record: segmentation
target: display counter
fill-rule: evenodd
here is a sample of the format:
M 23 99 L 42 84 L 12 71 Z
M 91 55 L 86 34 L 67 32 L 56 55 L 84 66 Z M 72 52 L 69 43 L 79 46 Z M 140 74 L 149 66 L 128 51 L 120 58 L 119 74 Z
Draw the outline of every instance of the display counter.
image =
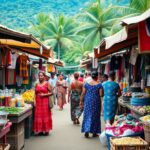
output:
M 11 148 L 9 149 L 14 150 L 19 150 L 23 148 L 24 147 L 25 139 L 25 134 L 29 129 L 31 132 L 31 129 L 27 128 L 25 128 L 25 124 L 28 123 L 29 125 L 29 118 L 32 117 L 32 106 L 30 105 L 26 106 L 28 107 L 22 108 L 22 109 L 19 113 L 15 114 L 10 114 L 9 113 L 8 118 L 12 123 L 12 125 L 9 133 L 7 137 L 8 141 L 9 144 L 10 142 Z M 28 137 L 29 139 L 29 136 Z
M 143 116 L 147 114 L 148 113 L 143 113 L 139 111 L 137 110 L 139 109 L 135 109 L 130 103 L 131 102 L 124 102 L 122 98 L 119 98 L 118 102 L 119 106 L 118 110 L 119 108 L 119 113 L 128 113 L 130 110 L 134 115 L 134 116 L 138 118 Z

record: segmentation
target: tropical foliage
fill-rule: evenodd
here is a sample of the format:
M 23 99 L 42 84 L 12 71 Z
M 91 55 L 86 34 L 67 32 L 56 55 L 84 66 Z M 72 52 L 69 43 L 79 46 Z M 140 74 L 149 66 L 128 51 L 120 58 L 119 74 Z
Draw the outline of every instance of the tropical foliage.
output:
M 36 19 L 36 22 L 32 23 L 32 25 L 31 29 L 35 35 L 36 36 L 47 45 L 52 47 L 55 52 L 57 52 L 58 58 L 59 60 L 60 58 L 60 53 L 61 51 L 61 56 L 63 56 L 63 53 L 67 50 L 74 46 L 80 38 L 80 36 L 78 36 L 75 34 L 77 25 L 74 19 L 73 18 L 62 15 L 58 16 L 58 17 L 51 14 L 52 15 L 48 15 L 41 13 L 43 14 L 39 14 Z

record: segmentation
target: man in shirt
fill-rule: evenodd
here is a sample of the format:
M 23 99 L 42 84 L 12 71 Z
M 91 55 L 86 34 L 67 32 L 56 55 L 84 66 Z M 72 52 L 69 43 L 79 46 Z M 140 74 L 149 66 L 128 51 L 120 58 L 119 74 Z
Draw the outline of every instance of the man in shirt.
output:
M 57 76 L 56 78 L 55 73 L 51 73 L 51 79 L 50 77 L 49 82 L 53 89 L 53 99 L 55 105 L 56 103 L 56 88 Z

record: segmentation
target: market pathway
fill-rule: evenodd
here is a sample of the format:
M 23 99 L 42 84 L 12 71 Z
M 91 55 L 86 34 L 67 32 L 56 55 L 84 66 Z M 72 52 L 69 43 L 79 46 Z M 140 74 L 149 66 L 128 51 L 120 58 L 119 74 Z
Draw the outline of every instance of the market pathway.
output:
M 63 111 L 60 111 L 56 108 L 53 109 L 53 129 L 52 133 L 48 136 L 44 137 L 45 136 L 40 136 L 36 137 L 34 136 L 30 138 L 31 139 L 25 141 L 25 146 L 24 150 L 107 150 L 106 146 L 105 149 L 100 143 L 99 138 L 92 138 L 88 139 L 84 138 L 84 135 L 80 133 L 81 127 L 81 126 L 74 126 L 70 120 L 70 116 L 69 105 L 67 105 Z

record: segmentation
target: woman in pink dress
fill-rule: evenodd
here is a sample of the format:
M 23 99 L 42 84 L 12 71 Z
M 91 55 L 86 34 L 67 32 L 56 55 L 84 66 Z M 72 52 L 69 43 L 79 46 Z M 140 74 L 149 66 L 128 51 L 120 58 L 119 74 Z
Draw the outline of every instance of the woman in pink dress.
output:
M 67 92 L 66 88 L 67 90 L 66 81 L 64 79 L 63 75 L 59 75 L 56 85 L 57 89 L 57 103 L 60 109 L 60 110 L 64 110 L 63 109 L 64 104 L 66 104 L 66 90 Z
M 36 135 L 41 134 L 48 135 L 50 130 L 52 129 L 52 115 L 51 110 L 49 104 L 49 96 L 53 95 L 52 94 L 52 89 L 49 83 L 45 81 L 45 74 L 42 72 L 40 72 L 38 76 L 39 76 L 39 83 L 36 84 L 35 89 L 35 106 L 34 117 L 34 121 L 33 130 Z

